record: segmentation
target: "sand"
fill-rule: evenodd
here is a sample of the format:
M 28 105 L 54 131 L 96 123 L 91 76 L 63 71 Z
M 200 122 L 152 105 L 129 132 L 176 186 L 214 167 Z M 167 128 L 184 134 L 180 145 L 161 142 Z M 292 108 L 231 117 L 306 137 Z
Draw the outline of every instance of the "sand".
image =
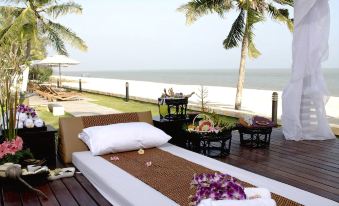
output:
M 82 78 L 82 89 L 85 90 L 99 91 L 104 93 L 113 94 L 119 96 L 125 96 L 125 83 L 129 82 L 129 92 L 131 99 L 137 99 L 152 102 L 157 102 L 157 98 L 161 96 L 164 88 L 173 88 L 174 92 L 180 92 L 187 94 L 194 92 L 198 93 L 201 87 L 197 81 L 197 85 L 181 85 L 151 82 L 128 80 L 109 79 L 81 77 L 73 77 L 63 76 L 64 81 L 63 86 L 79 89 L 79 79 Z M 236 90 L 236 88 L 215 86 L 204 86 L 208 91 L 208 95 L 207 99 L 209 107 L 218 113 L 239 117 L 245 114 L 254 114 L 269 117 L 271 117 L 272 105 L 272 93 L 275 91 L 267 90 L 245 89 L 243 92 L 242 107 L 241 111 L 234 111 L 234 105 Z M 326 106 L 329 123 L 339 125 L 339 97 L 331 96 Z M 199 100 L 195 94 L 189 100 L 190 106 L 196 108 Z M 281 91 L 277 91 L 279 96 L 278 107 L 278 118 L 280 119 L 282 111 L 281 102 Z

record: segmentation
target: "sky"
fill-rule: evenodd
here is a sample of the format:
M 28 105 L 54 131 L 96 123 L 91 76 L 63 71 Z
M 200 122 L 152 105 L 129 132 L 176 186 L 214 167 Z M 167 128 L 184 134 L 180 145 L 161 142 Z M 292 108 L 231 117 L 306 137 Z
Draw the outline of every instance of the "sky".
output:
M 240 57 L 240 48 L 225 50 L 222 43 L 226 37 L 237 14 L 236 12 L 231 12 L 223 19 L 213 14 L 202 17 L 192 25 L 185 25 L 185 15 L 175 9 L 188 2 L 187 0 L 142 0 L 107 0 L 93 1 L 75 0 L 83 6 L 83 15 L 68 15 L 57 20 L 70 28 L 86 41 L 88 48 L 88 52 L 82 52 L 69 47 L 68 48 L 71 57 L 78 60 L 82 63 L 72 68 L 83 71 L 110 70 L 146 70 L 203 69 L 233 69 L 239 67 Z M 267 19 L 266 22 L 258 24 L 255 29 L 255 44 L 262 54 L 258 59 L 247 59 L 247 68 L 271 69 L 276 68 L 291 68 L 291 55 L 292 35 L 285 25 Z M 326 68 L 339 68 L 339 0 L 330 0 L 331 13 L 330 50 L 329 59 L 322 65 Z M 54 51 L 48 53 L 53 56 Z

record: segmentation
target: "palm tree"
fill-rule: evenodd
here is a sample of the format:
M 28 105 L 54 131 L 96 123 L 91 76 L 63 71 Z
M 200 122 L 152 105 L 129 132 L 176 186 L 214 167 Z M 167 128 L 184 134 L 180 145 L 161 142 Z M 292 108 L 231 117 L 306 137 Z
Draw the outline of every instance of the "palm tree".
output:
M 286 6 L 292 7 L 294 3 L 293 0 L 215 0 L 191 0 L 190 2 L 181 6 L 178 10 L 186 14 L 186 23 L 191 24 L 197 20 L 198 18 L 211 13 L 217 13 L 222 19 L 226 13 L 231 11 L 232 9 L 236 9 L 239 13 L 232 26 L 226 38 L 223 42 L 224 49 L 229 49 L 237 47 L 241 44 L 241 56 L 235 104 L 235 109 L 241 109 L 241 105 L 242 93 L 245 75 L 245 65 L 247 56 L 254 58 L 258 58 L 261 54 L 254 44 L 254 28 L 255 24 L 265 21 L 266 14 L 273 19 L 286 24 L 291 31 L 293 30 L 293 20 L 289 18 L 289 12 Z M 278 6 L 283 8 L 277 8 Z
M 53 21 L 60 16 L 72 13 L 78 14 L 82 13 L 82 6 L 73 2 L 69 2 L 58 4 L 56 0 L 0 0 L 10 4 L 7 6 L 0 6 L 0 46 L 13 39 L 19 39 L 26 42 L 26 58 L 31 58 L 32 52 L 44 51 L 47 44 L 55 48 L 58 53 L 68 55 L 65 45 L 66 42 L 72 46 L 81 50 L 87 50 L 87 47 L 84 41 L 79 37 L 70 29 L 58 23 Z

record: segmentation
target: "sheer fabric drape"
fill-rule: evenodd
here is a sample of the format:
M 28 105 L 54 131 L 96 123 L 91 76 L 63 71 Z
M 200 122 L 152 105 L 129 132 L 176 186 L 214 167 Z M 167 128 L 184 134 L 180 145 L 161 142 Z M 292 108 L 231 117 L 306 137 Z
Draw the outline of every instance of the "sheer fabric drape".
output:
M 330 23 L 330 14 L 328 0 L 295 0 L 294 13 L 294 25 L 295 25 L 293 37 L 293 60 L 291 78 L 288 84 L 283 91 L 282 100 L 282 107 L 283 111 L 282 115 L 283 131 L 285 138 L 289 140 L 322 140 L 335 138 L 329 126 L 326 116 L 325 106 L 328 99 L 328 93 L 325 81 L 321 69 L 321 65 L 322 61 L 326 60 L 328 56 L 328 43 Z

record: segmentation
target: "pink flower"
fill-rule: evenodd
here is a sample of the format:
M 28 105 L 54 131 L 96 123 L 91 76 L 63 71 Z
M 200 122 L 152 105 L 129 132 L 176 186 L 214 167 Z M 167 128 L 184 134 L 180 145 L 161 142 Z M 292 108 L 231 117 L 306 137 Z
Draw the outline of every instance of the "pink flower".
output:
M 109 160 L 114 161 L 119 161 L 119 157 L 117 156 L 113 156 L 109 158 L 111 159 Z
M 22 150 L 23 146 L 23 141 L 18 135 L 15 140 L 9 141 L 5 141 L 1 144 L 0 145 L 0 159 L 1 159 L 7 155 L 9 154 L 14 155 L 15 155 L 15 153 L 21 150 Z
M 144 164 L 148 167 L 152 166 L 152 162 L 150 161 L 149 161 Z

